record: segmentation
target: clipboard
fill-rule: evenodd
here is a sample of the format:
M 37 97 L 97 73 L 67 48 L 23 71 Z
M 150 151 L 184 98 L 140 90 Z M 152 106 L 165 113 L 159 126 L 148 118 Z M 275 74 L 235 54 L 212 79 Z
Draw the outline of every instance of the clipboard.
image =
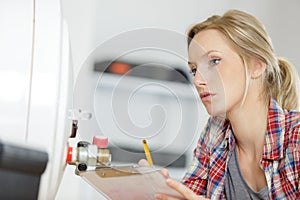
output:
M 107 199 L 116 200 L 122 199 L 123 200 L 153 200 L 156 193 L 164 193 L 179 199 L 185 199 L 182 195 L 165 184 L 166 178 L 162 175 L 160 171 L 155 169 L 151 167 L 143 167 L 132 165 L 128 166 L 121 166 L 105 167 L 97 168 L 94 170 L 90 170 L 79 172 L 78 175 L 91 185 Z

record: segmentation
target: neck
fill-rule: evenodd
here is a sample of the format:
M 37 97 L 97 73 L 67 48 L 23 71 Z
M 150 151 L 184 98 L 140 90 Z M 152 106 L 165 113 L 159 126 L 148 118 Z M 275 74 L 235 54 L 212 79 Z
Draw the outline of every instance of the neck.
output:
M 233 132 L 237 142 L 237 146 L 239 150 L 253 157 L 261 156 L 263 151 L 264 144 L 265 138 L 265 133 L 267 128 L 268 116 L 268 106 L 265 101 L 257 96 L 253 97 L 255 96 L 248 95 L 243 105 L 238 105 L 233 109 L 227 113 L 227 116 L 230 121 L 232 128 Z

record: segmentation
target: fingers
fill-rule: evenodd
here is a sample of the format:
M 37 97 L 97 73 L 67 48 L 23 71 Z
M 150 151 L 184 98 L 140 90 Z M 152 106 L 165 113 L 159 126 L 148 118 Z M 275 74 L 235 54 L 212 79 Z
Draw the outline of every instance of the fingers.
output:
M 164 168 L 160 170 L 161 174 L 166 178 L 169 178 L 170 177 L 169 173 L 167 169 Z
M 156 200 L 181 200 L 164 194 L 162 194 L 158 193 L 160 194 L 155 194 L 155 196 L 154 196 Z M 189 200 L 210 200 L 206 198 L 205 198 L 202 196 L 196 196 L 198 197 L 193 197 L 193 199 L 186 199 Z
M 205 198 L 206 197 L 196 195 L 195 193 L 186 186 L 179 182 L 175 180 L 169 178 L 166 180 L 166 184 L 173 189 L 180 193 L 184 198 L 184 199 L 191 200 L 209 200 Z M 154 195 L 155 199 L 160 200 L 179 200 L 179 199 L 173 196 L 170 196 L 166 194 L 159 193 Z
M 180 193 L 187 199 L 197 199 L 200 197 L 198 196 L 191 190 L 186 186 L 179 182 L 169 178 L 169 179 L 166 180 L 167 185 L 172 188 L 179 192 Z
M 150 166 L 147 160 L 143 159 L 141 159 L 140 161 L 139 159 L 138 165 L 142 167 L 145 167 Z
M 179 200 L 179 199 L 163 194 L 162 194 L 158 193 L 160 194 L 155 194 L 154 198 L 155 196 L 155 199 L 160 200 Z
M 166 181 L 166 184 L 173 189 L 182 194 L 182 195 L 185 199 L 192 200 L 198 199 L 200 197 L 195 194 L 187 187 L 181 183 L 172 179 L 168 178 Z M 155 194 L 155 198 L 158 200 L 178 200 L 177 198 L 164 194 L 158 193 L 160 194 Z

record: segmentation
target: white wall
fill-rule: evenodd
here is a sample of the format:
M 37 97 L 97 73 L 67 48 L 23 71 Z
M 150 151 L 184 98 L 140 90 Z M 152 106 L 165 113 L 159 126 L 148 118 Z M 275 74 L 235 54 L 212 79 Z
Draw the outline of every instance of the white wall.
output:
M 64 15 L 69 25 L 75 73 L 78 72 L 81 65 L 94 48 L 105 41 L 118 34 L 135 29 L 140 28 L 151 27 L 174 30 L 184 34 L 192 24 L 196 23 L 205 19 L 212 14 L 220 14 L 229 9 L 240 9 L 252 13 L 264 23 L 273 41 L 277 53 L 290 59 L 295 64 L 299 63 L 298 48 L 300 44 L 300 39 L 298 36 L 300 32 L 300 27 L 297 25 L 300 14 L 298 10 L 300 6 L 300 2 L 296 0 L 291 0 L 287 2 L 276 0 L 268 0 L 262 1 L 258 0 L 241 2 L 237 0 L 226 1 L 222 0 L 200 0 L 174 1 L 170 0 L 160 1 L 159 0 L 149 1 L 130 0 L 126 1 L 116 0 L 108 1 L 94 0 L 80 1 L 62 0 Z
M 15 1 L 9 4 L 1 1 L 0 6 L 1 7 L 0 18 L 1 30 L 6 30 L 0 32 L 0 40 L 1 46 L 0 50 L 1 56 L 0 67 L 0 107 L 1 113 L 0 117 L 1 137 L 10 136 L 11 140 L 23 141 L 26 137 L 26 133 L 28 105 L 29 84 L 31 60 L 32 34 L 33 2 L 30 0 L 25 1 Z M 14 5 L 20 5 L 17 7 Z M 16 12 L 11 12 L 13 10 Z
M 72 92 L 70 76 L 71 76 L 69 65 L 69 52 L 67 27 L 63 23 L 60 1 L 56 0 L 37 1 L 31 0 L 14 0 L 12 1 L 0 1 L 0 51 L 1 55 L 0 66 L 0 125 L 1 129 L 0 138 L 1 141 L 15 144 L 45 151 L 48 153 L 49 157 L 48 165 L 42 177 L 39 196 L 40 199 L 54 199 L 56 192 L 64 170 L 65 162 L 64 151 L 66 147 L 67 138 L 69 134 L 69 125 L 72 123 L 66 119 L 66 112 L 70 104 L 68 94 Z

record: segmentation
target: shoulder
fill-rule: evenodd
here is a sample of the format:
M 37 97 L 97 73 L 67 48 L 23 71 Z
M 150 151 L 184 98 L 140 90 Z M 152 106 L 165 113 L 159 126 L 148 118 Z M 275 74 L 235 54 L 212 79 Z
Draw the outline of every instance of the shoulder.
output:
M 299 152 L 300 132 L 300 113 L 299 111 L 291 110 L 287 111 L 286 109 L 285 114 L 285 137 L 286 135 L 285 139 L 288 140 L 289 146 L 291 146 L 292 144 L 293 147 L 298 149 Z
M 284 142 L 286 159 L 285 159 L 288 164 L 295 170 L 295 174 L 297 178 L 298 179 L 299 179 L 300 165 L 300 113 L 299 111 L 295 111 L 291 110 L 293 111 L 286 111 L 285 114 L 285 135 Z
M 290 166 L 296 170 L 295 173 L 298 177 L 298 174 L 300 170 L 300 112 L 298 111 L 285 111 L 285 125 L 284 130 L 283 148 L 283 152 L 285 156 L 285 163 L 288 163 L 288 166 Z
M 300 112 L 296 110 L 288 110 L 284 109 L 278 104 L 274 98 L 270 98 L 269 113 L 269 128 L 273 134 L 272 135 L 272 141 L 277 140 L 277 144 L 280 145 L 280 150 L 283 146 L 284 149 L 289 148 L 289 150 L 294 152 L 296 150 L 295 149 L 299 148 L 300 132 Z
M 284 111 L 285 117 L 285 124 L 286 128 L 291 129 L 296 128 L 298 127 L 299 129 L 300 123 L 300 111 L 292 110 L 286 110 Z

